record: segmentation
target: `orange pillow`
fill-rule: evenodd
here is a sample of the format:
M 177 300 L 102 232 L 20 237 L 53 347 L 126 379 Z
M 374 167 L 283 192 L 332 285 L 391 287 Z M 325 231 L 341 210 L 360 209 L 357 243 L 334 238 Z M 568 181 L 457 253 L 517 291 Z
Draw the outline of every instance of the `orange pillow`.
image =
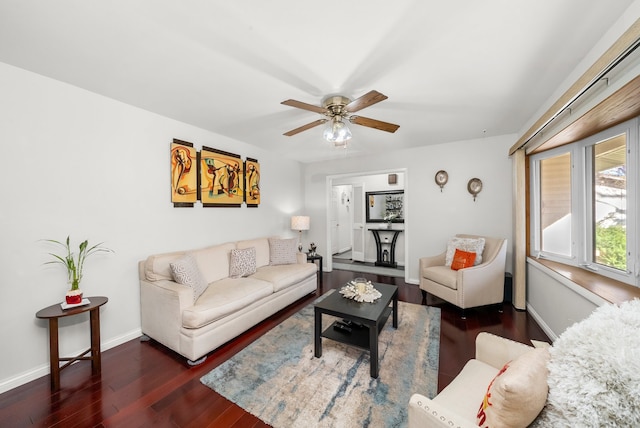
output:
M 468 252 L 457 249 L 456 248 L 455 252 L 451 267 L 452 270 L 457 270 L 462 269 L 473 266 L 476 258 L 476 252 Z

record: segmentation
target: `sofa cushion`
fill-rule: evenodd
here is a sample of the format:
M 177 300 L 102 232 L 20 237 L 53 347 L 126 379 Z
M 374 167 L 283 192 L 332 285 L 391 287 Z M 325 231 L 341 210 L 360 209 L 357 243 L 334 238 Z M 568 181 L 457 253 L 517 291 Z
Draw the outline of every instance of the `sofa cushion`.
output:
M 451 267 L 452 270 L 458 270 L 466 268 L 473 266 L 477 255 L 475 252 L 468 252 L 457 249 L 456 248 L 455 252 Z
M 207 283 L 211 283 L 218 280 L 229 277 L 230 254 L 231 250 L 236 248 L 235 243 L 228 243 L 212 246 L 190 252 L 195 258 L 202 273 Z
M 198 328 L 211 323 L 243 308 L 273 293 L 273 288 L 271 284 L 267 282 L 252 278 L 243 278 L 235 279 L 227 278 L 211 283 L 208 287 L 192 307 L 183 310 L 182 317 L 182 325 L 186 328 Z
M 433 266 L 424 268 L 421 275 L 425 278 L 455 290 L 457 289 L 457 271 L 452 270 L 446 266 Z
M 294 238 L 289 239 L 269 238 L 270 256 L 270 265 L 274 265 L 293 264 L 297 263 L 297 240 Z
M 153 255 L 148 257 L 145 262 L 144 267 L 145 278 L 150 281 L 167 280 L 173 280 L 173 275 L 170 267 L 170 263 L 176 261 L 186 254 L 186 252 L 182 251 L 180 252 L 176 252 Z
M 267 238 L 260 238 L 256 239 L 240 241 L 236 243 L 236 248 L 240 249 L 244 249 L 254 247 L 256 250 L 256 268 L 259 268 L 263 266 L 269 265 L 270 260 L 269 253 L 269 242 Z
M 498 373 L 488 386 L 487 391 L 478 411 L 477 420 L 478 425 L 485 428 L 494 427 L 505 427 L 528 426 L 542 410 L 546 402 L 548 391 L 547 381 L 548 373 L 547 364 L 549 360 L 549 350 L 545 347 L 528 351 L 505 365 Z
M 304 279 L 314 275 L 317 270 L 317 265 L 314 263 L 298 263 L 294 264 L 271 266 L 265 266 L 259 269 L 250 277 L 270 282 L 273 286 L 275 292 L 284 289 L 301 281 Z
M 229 276 L 232 278 L 238 278 L 248 276 L 256 272 L 256 251 L 254 247 L 243 249 L 232 249 L 230 253 L 230 271 Z
M 178 283 L 190 287 L 193 292 L 193 301 L 195 302 L 206 289 L 207 289 L 208 285 L 201 273 L 194 257 L 190 254 L 186 254 L 180 258 L 170 263 L 170 268 L 172 272 L 173 279 Z
M 451 266 L 456 249 L 458 249 L 469 252 L 476 252 L 476 259 L 473 265 L 478 265 L 482 263 L 482 256 L 485 244 L 485 238 L 464 238 L 455 236 L 457 237 L 451 237 L 448 243 L 445 258 L 445 266 Z

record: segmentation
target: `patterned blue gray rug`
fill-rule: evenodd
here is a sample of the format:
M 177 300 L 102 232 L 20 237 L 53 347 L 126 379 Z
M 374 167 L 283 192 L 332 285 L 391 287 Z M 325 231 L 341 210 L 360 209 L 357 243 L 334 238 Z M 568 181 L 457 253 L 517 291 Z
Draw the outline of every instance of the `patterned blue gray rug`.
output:
M 410 396 L 417 391 L 431 398 L 437 394 L 440 324 L 440 309 L 431 307 L 399 302 L 399 325 L 396 331 L 389 320 L 379 336 L 380 371 L 378 379 L 371 379 L 368 352 L 323 338 L 323 354 L 321 358 L 314 358 L 313 335 L 313 305 L 309 305 L 273 329 L 232 358 L 201 378 L 201 382 L 275 428 L 304 427 L 401 427 L 407 425 L 407 410 Z M 323 316 L 323 324 L 330 325 L 331 317 Z

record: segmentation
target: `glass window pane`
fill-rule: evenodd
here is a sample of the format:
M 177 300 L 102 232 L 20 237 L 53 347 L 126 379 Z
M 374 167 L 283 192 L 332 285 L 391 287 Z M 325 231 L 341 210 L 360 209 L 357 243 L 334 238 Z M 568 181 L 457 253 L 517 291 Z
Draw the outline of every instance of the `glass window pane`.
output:
M 626 175 L 626 135 L 623 134 L 596 144 L 593 149 L 594 162 L 593 181 L 594 194 L 593 196 L 594 246 L 593 262 L 622 270 L 627 270 L 626 217 L 627 202 L 626 197 L 627 190 Z
M 540 196 L 541 246 L 541 251 L 566 256 L 571 256 L 571 162 L 571 157 L 569 153 L 556 157 L 540 160 L 540 188 L 541 192 Z

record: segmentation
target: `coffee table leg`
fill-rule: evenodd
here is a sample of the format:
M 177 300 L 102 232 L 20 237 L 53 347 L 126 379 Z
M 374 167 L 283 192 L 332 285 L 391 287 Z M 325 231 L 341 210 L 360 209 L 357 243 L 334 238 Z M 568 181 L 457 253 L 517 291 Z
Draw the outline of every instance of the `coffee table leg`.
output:
M 315 351 L 314 353 L 315 357 L 321 357 L 322 353 L 321 331 L 322 325 L 321 320 L 322 314 L 316 307 L 315 312 L 314 335 L 314 345 Z
M 397 329 L 398 325 L 398 303 L 397 290 L 395 296 L 394 294 L 393 303 L 393 327 Z
M 378 327 L 377 322 L 373 324 L 369 325 L 369 334 L 370 356 L 370 374 L 372 378 L 378 378 Z

